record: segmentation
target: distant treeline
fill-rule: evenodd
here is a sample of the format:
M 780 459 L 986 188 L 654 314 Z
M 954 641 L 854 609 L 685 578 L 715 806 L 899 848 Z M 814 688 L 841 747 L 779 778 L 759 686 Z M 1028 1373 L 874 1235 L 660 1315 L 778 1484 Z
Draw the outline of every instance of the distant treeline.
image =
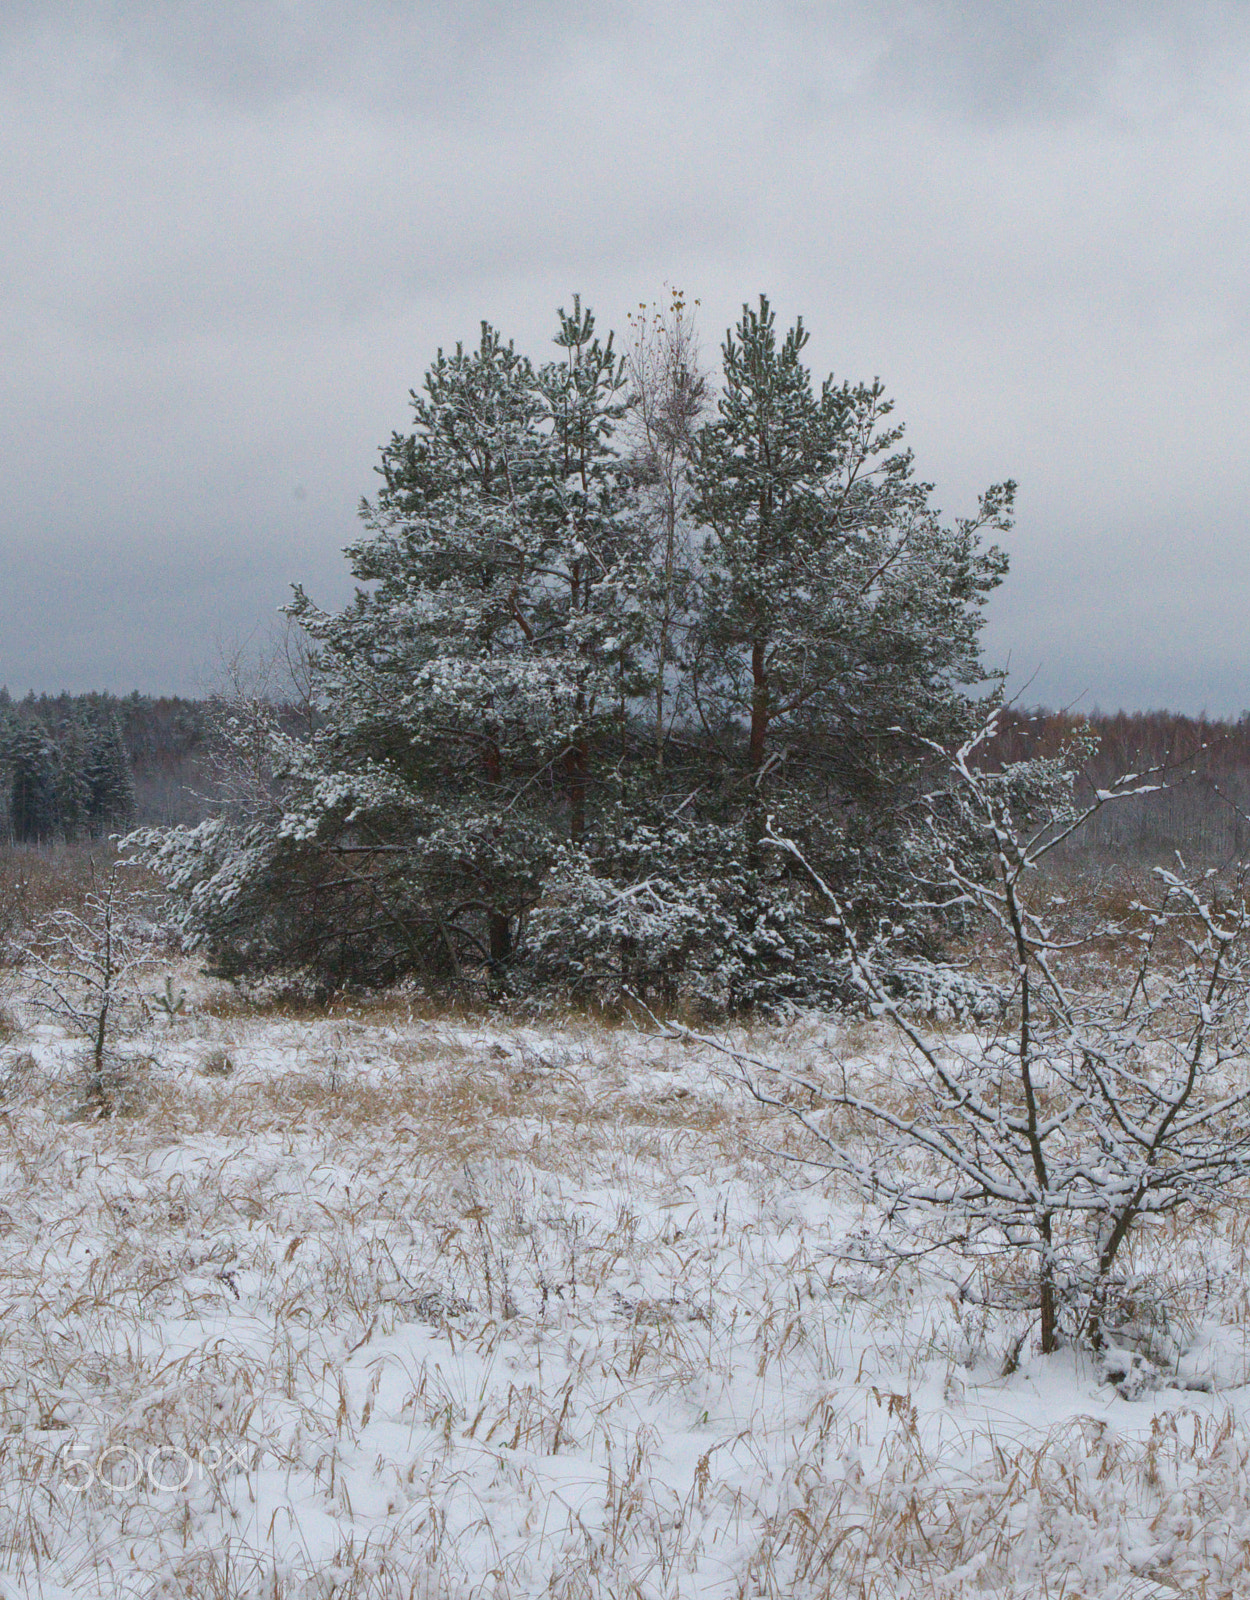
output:
M 0 687 L 0 841 L 30 843 L 100 837 L 132 824 L 169 825 L 201 821 L 218 784 L 211 757 L 223 701 L 139 694 L 29 695 L 18 702 Z M 1168 712 L 1075 714 L 1012 709 L 1003 714 L 992 754 L 1003 762 L 1057 754 L 1078 742 L 1087 728 L 1097 740 L 1097 750 L 1081 762 L 1080 792 L 1088 796 L 1125 773 L 1157 770 L 1163 791 L 1110 806 L 1095 816 L 1067 853 L 1089 860 L 1137 866 L 1167 859 L 1179 848 L 1196 862 L 1222 864 L 1250 852 L 1250 713 L 1235 722 L 1186 717 Z
M 1087 717 L 1041 710 L 1029 712 L 1012 709 L 1003 715 L 993 751 L 1003 761 L 1055 755 L 1079 741 L 1086 727 L 1097 738 L 1097 750 L 1081 762 L 1077 797 L 1089 798 L 1124 774 L 1137 773 L 1163 786 L 1158 791 L 1103 807 L 1065 850 L 1071 860 L 1138 867 L 1168 861 L 1179 849 L 1192 864 L 1223 865 L 1243 859 L 1250 850 L 1250 713 L 1233 722 L 1188 717 L 1164 711 L 1107 714 L 1096 711 Z
M 103 837 L 141 822 L 169 824 L 199 820 L 205 803 L 200 793 L 201 764 L 209 744 L 210 702 L 133 694 L 123 698 L 105 694 L 12 697 L 6 688 L 0 688 L 0 841 L 40 844 Z

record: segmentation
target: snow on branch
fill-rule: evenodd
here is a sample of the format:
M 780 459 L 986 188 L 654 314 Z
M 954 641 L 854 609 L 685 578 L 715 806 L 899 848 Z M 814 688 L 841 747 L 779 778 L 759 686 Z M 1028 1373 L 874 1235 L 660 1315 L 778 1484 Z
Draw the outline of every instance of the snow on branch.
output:
M 843 1062 L 801 1072 L 706 1037 L 703 1042 L 731 1058 L 742 1082 L 758 1101 L 791 1117 L 808 1135 L 808 1158 L 848 1176 L 886 1211 L 892 1248 L 912 1254 L 934 1230 L 976 1262 L 1007 1254 L 1031 1261 L 1043 1351 L 1053 1350 L 1064 1332 L 1100 1346 L 1117 1315 L 1118 1267 L 1132 1232 L 1165 1214 L 1210 1203 L 1250 1170 L 1250 918 L 1242 881 L 1218 891 L 1210 873 L 1194 879 L 1182 865 L 1155 873 L 1156 894 L 1123 919 L 1098 918 L 1092 927 L 1060 927 L 1036 887 L 1038 859 L 1104 805 L 1157 787 L 1135 775 L 1073 807 L 1070 781 L 1061 769 L 985 771 L 975 760 L 993 729 L 993 721 L 947 758 L 948 785 L 929 808 L 933 858 L 942 864 L 946 900 L 974 918 L 976 968 L 1001 996 L 996 1016 L 947 1035 L 921 1024 L 898 994 L 890 924 L 865 935 L 795 840 L 766 825 L 766 843 L 788 856 L 822 896 L 842 937 L 848 971 L 873 1012 L 888 1019 L 905 1048 L 892 1082 L 866 1087 Z

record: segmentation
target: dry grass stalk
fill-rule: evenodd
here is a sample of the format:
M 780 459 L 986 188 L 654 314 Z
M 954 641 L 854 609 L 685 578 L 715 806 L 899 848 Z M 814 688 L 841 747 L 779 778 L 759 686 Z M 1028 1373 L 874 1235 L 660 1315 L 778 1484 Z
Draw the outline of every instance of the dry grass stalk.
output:
M 1200 1565 L 1235 1589 L 1247 1511 L 1246 1434 L 1217 1397 L 1190 1393 L 1121 1409 L 1144 1419 L 1137 1439 L 1066 1424 L 1049 1436 L 1007 1436 L 999 1359 L 1025 1314 L 993 1304 L 1011 1285 L 1003 1263 L 986 1262 L 981 1301 L 944 1298 L 937 1260 L 879 1265 L 871 1256 L 873 1212 L 834 1176 L 801 1187 L 774 1147 L 789 1116 L 735 1103 L 696 1048 L 576 1020 L 543 1033 L 455 1015 L 408 1021 L 401 1006 L 324 1016 L 214 1014 L 197 1000 L 192 1014 L 149 1025 L 162 1064 L 139 1117 L 80 1125 L 60 1120 L 55 1097 L 56 1040 L 18 1034 L 35 1067 L 0 1115 L 0 1572 L 60 1592 L 297 1600 L 552 1596 L 685 1600 L 700 1594 L 812 1599 L 934 1593 L 1114 1595 L 1125 1564 L 1111 1531 L 1128 1519 L 1142 1581 L 1196 1584 Z M 1133 1246 L 1142 1275 L 1171 1262 L 1169 1296 L 1197 1328 L 1212 1313 L 1250 1319 L 1239 1269 L 1250 1242 L 1249 1214 L 1227 1207 L 1202 1220 L 1173 1218 Z M 917 1093 L 882 1053 L 880 1024 L 809 1023 L 749 1038 L 806 1070 L 834 1044 L 901 1107 Z M 107 1450 L 120 1482 L 153 1460 L 157 1477 L 125 1492 L 83 1475 Z M 201 1075 L 215 1051 L 234 1064 L 231 1075 Z M 846 1137 L 869 1141 L 873 1128 L 847 1113 Z

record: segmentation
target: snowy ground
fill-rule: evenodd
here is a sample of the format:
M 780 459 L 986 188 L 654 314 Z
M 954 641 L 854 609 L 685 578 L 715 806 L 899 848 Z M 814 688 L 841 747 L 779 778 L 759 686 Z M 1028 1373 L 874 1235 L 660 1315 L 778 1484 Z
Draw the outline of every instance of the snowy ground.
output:
M 1083 1356 L 1037 1357 L 1026 1339 L 1011 1377 L 1003 1359 L 1030 1319 L 959 1303 L 938 1261 L 885 1270 L 854 1259 L 879 1222 L 838 1182 L 785 1158 L 794 1134 L 727 1082 L 723 1060 L 700 1046 L 575 1021 L 545 1029 L 416 1017 L 396 1002 L 329 1019 L 247 1013 L 195 982 L 187 1015 L 150 1021 L 128 1047 L 151 1058 L 117 1117 L 77 1121 L 73 1045 L 13 993 L 0 1054 L 0 1594 L 60 1596 L 471 1597 L 1137 1596 L 1250 1594 L 1250 1311 L 1243 1283 L 1248 1213 L 1241 1201 L 1146 1245 L 1177 1295 L 1175 1383 L 1126 1398 Z M 866 1075 L 891 1070 L 887 1032 L 823 1019 L 753 1038 L 755 1046 L 787 1060 L 845 1058 Z

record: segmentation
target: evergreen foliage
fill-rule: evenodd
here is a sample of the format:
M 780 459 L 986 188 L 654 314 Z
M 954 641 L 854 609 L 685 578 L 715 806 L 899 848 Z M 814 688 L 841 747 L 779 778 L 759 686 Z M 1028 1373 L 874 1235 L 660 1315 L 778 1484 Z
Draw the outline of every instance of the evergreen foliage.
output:
M 1008 526 L 1013 484 L 989 489 L 974 518 L 944 526 L 914 472 L 880 384 L 812 383 L 801 322 L 781 339 L 765 299 L 724 343 L 724 387 L 710 419 L 683 300 L 676 296 L 653 341 L 621 361 L 578 300 L 558 315 L 555 359 L 537 367 L 485 323 L 477 347 L 440 354 L 413 398 L 413 428 L 382 448 L 380 492 L 362 505 L 363 535 L 346 551 L 360 588 L 342 613 L 325 614 L 297 587 L 290 611 L 315 646 L 317 724 L 305 739 L 270 730 L 271 786 L 246 815 L 224 811 L 195 828 L 137 834 L 133 846 L 176 891 L 187 937 L 232 976 L 299 972 L 327 988 L 403 976 L 518 987 L 555 984 L 605 997 L 624 991 L 726 1007 L 816 998 L 836 987 L 837 940 L 790 861 L 760 846 L 766 818 L 775 814 L 864 919 L 880 916 L 915 875 L 910 857 L 917 743 L 964 731 L 978 717 L 980 608 L 1006 564 L 979 536 Z
M 9 817 L 13 837 L 21 843 L 42 843 L 60 831 L 64 788 L 57 747 L 49 736 L 35 723 L 20 718 L 12 726 L 6 741 L 6 759 L 10 772 Z
M 146 726 L 153 721 L 152 710 L 166 704 L 135 695 L 122 702 L 103 694 L 28 697 L 16 705 L 6 691 L 0 691 L 0 835 L 23 845 L 97 838 L 133 827 L 138 812 L 133 759 L 123 726 Z
M 1015 485 L 996 485 L 984 495 L 977 517 L 946 530 L 929 504 L 931 486 L 915 481 L 910 452 L 897 451 L 904 430 L 888 423 L 892 408 L 879 381 L 853 386 L 827 378 L 818 395 L 800 358 L 808 337 L 800 319 L 778 345 L 773 309 L 763 298 L 757 311 L 746 307 L 737 331 L 724 346 L 725 384 L 716 419 L 700 436 L 695 466 L 695 517 L 711 534 L 706 547 L 703 602 L 696 628 L 698 699 L 711 727 L 748 730 L 746 765 L 756 775 L 772 764 L 838 751 L 844 785 L 853 776 L 876 787 L 880 742 L 863 738 L 898 729 L 912 735 L 956 730 L 967 716 L 967 687 L 982 677 L 977 639 L 981 600 L 1006 571 L 1001 551 L 979 549 L 980 529 L 1006 527 Z
M 135 789 L 130 759 L 125 748 L 119 720 L 115 712 L 101 709 L 90 726 L 90 738 L 82 768 L 88 825 L 94 833 L 107 833 L 132 826 L 135 820 L 136 806 Z

